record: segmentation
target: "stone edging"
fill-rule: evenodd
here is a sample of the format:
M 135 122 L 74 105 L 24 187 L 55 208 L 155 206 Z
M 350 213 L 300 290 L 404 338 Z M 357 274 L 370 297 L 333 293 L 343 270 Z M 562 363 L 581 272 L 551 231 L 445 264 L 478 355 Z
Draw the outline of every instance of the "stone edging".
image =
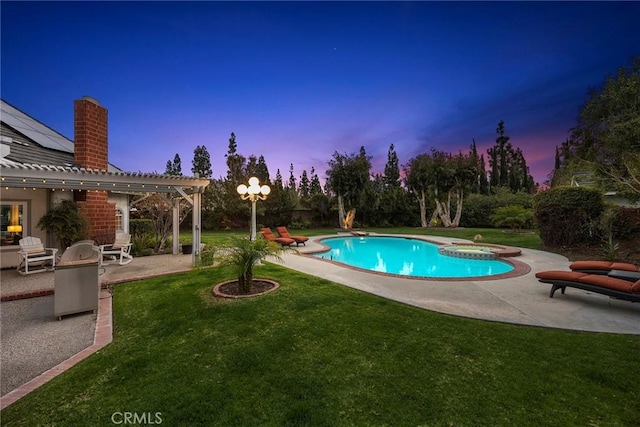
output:
M 253 280 L 256 280 L 270 283 L 274 285 L 272 288 L 260 293 L 253 294 L 247 295 L 231 295 L 223 293 L 219 290 L 220 287 L 230 283 L 236 282 L 238 280 L 231 280 L 223 282 L 218 284 L 212 288 L 212 292 L 215 296 L 223 298 L 236 299 L 248 298 L 255 297 L 267 294 L 276 290 L 279 288 L 279 283 L 272 280 L 261 278 L 256 278 Z

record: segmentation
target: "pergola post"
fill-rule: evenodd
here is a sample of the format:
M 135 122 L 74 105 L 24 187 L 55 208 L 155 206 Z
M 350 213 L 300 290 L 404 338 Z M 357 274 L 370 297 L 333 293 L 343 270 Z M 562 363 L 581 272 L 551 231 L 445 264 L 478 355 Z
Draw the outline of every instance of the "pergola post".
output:
M 179 253 L 180 242 L 179 241 L 179 206 L 180 200 L 175 197 L 172 201 L 173 212 L 172 233 L 173 237 L 172 250 L 172 255 L 178 255 Z
M 201 237 L 201 199 L 202 187 L 198 187 L 194 189 L 193 198 L 193 206 L 192 213 L 193 211 L 192 224 L 192 234 L 193 242 L 192 261 L 194 267 L 197 260 L 200 255 Z

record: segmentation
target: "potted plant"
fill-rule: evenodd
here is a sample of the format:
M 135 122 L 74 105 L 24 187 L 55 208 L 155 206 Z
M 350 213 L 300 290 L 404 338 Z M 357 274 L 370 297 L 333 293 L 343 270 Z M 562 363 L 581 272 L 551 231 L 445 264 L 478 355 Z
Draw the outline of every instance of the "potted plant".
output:
M 63 200 L 47 212 L 38 222 L 37 227 L 42 230 L 52 233 L 61 245 L 63 250 L 77 241 L 82 240 L 87 238 L 88 223 L 86 219 L 80 212 L 75 202 Z
M 268 256 L 274 256 L 278 259 L 280 259 L 279 255 L 283 252 L 283 248 L 279 244 L 260 238 L 253 241 L 246 239 L 234 238 L 234 244 L 230 247 L 225 249 L 219 264 L 231 267 L 237 279 L 229 282 L 225 282 L 226 285 L 233 285 L 237 286 L 237 292 L 240 296 L 245 295 L 249 295 L 252 293 L 254 284 L 253 269 L 259 262 Z M 220 284 L 215 288 L 219 288 Z M 264 282 L 264 279 L 259 280 Z

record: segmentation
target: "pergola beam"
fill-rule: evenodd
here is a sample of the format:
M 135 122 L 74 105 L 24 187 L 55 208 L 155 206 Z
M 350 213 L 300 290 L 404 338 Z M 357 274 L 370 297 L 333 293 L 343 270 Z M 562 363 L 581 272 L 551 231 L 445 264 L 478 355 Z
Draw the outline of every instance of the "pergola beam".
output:
M 0 167 L 0 183 L 3 188 L 46 189 L 57 191 L 104 191 L 130 194 L 147 193 L 167 193 L 184 198 L 193 205 L 193 244 L 192 261 L 194 266 L 197 257 L 200 253 L 201 225 L 201 194 L 210 183 L 209 179 L 178 176 L 138 173 L 109 172 L 73 167 L 35 165 L 10 162 L 1 162 Z M 167 197 L 162 197 L 173 207 L 173 255 L 178 253 L 177 245 L 179 240 L 179 200 L 170 201 Z

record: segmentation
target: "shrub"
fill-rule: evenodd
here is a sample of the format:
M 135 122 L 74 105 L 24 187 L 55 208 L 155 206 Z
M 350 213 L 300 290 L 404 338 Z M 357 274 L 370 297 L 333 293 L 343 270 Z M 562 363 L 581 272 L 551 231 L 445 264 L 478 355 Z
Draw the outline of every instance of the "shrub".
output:
M 614 238 L 621 239 L 627 239 L 636 234 L 640 234 L 640 208 L 612 207 L 613 214 L 612 223 L 612 233 Z
M 496 208 L 515 205 L 520 205 L 527 209 L 532 207 L 532 195 L 528 193 L 522 192 L 512 193 L 508 188 L 497 188 L 495 194 L 490 195 L 474 194 L 470 194 L 465 198 L 461 220 L 461 225 L 465 227 L 475 227 L 488 228 L 494 226 L 494 222 L 491 217 Z
M 511 205 L 497 208 L 496 209 L 491 217 L 497 227 L 508 226 L 514 230 L 518 230 L 526 227 L 530 227 L 533 220 L 533 213 L 531 209 L 526 209 L 520 205 Z
M 153 221 L 150 219 L 133 219 L 129 221 L 129 226 L 130 234 L 134 237 L 141 237 L 147 235 L 154 236 L 155 232 Z
M 536 194 L 533 201 L 535 219 L 539 229 L 541 239 L 545 245 L 554 246 L 573 245 L 579 243 L 591 243 L 599 239 L 598 226 L 599 219 L 604 209 L 603 195 L 600 190 L 592 188 L 559 186 Z
M 140 236 L 138 235 L 132 235 L 131 242 L 131 254 L 138 257 L 141 256 L 148 256 L 153 254 L 155 245 L 155 237 L 151 234 L 145 234 Z
M 40 219 L 37 226 L 40 229 L 53 233 L 64 249 L 70 246 L 73 242 L 85 239 L 87 238 L 88 223 L 86 219 L 80 212 L 75 202 L 64 200 L 57 204 L 44 215 Z

